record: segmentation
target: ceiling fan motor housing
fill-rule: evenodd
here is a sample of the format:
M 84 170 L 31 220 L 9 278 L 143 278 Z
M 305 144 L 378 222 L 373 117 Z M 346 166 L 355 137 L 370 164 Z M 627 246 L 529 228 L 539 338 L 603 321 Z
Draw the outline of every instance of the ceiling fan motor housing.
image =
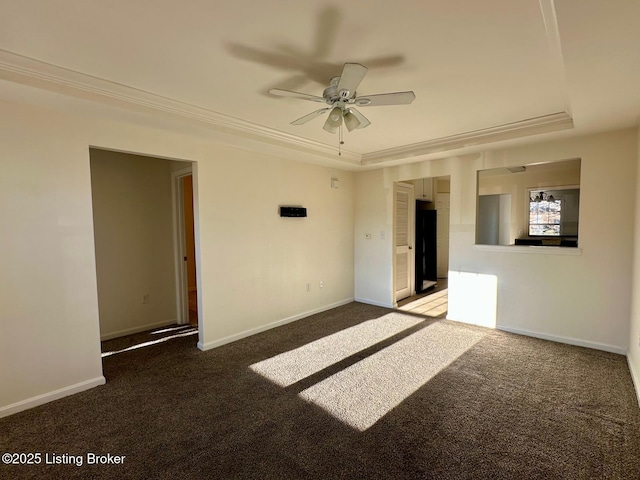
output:
M 330 86 L 323 91 L 323 97 L 326 101 L 327 104 L 332 105 L 336 104 L 338 102 L 353 103 L 353 96 L 349 90 L 345 89 L 338 91 L 336 86 Z
M 323 91 L 323 96 L 326 100 L 328 104 L 330 104 L 334 101 L 338 99 L 337 88 L 337 87 L 333 85 L 328 87 Z

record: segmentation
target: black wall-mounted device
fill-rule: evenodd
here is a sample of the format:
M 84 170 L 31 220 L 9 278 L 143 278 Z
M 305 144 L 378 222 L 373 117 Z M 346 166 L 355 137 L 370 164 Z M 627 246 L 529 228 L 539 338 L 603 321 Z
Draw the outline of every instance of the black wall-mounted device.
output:
M 307 209 L 303 207 L 280 206 L 280 217 L 307 217 Z

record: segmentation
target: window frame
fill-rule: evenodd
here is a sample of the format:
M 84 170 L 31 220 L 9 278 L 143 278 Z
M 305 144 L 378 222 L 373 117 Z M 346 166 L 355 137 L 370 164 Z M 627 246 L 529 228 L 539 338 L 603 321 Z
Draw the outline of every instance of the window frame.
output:
M 559 230 L 559 235 L 548 235 L 534 234 L 528 233 L 531 231 L 530 214 L 530 201 L 526 201 L 526 214 L 525 218 L 527 218 L 527 236 L 531 238 L 547 238 L 551 239 L 558 238 L 576 237 L 578 235 L 572 234 L 567 234 L 563 233 L 562 222 L 562 206 L 565 195 L 559 195 L 556 197 L 561 200 L 561 206 Z M 546 193 L 550 192 L 568 190 L 580 190 L 580 185 L 555 185 L 553 186 L 543 186 L 527 187 L 528 199 L 532 198 L 532 194 L 537 194 L 541 191 Z M 554 224 L 533 224 L 536 225 L 556 225 Z

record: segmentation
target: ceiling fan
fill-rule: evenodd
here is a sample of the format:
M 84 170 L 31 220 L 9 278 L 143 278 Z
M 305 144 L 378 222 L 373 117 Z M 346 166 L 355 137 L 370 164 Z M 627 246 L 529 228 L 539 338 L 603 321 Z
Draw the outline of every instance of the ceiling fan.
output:
M 341 75 L 330 79 L 330 85 L 324 91 L 322 97 L 280 89 L 270 89 L 269 93 L 277 96 L 297 98 L 321 103 L 325 103 L 330 106 L 314 111 L 290 123 L 294 125 L 302 125 L 329 111 L 329 115 L 323 127 L 323 129 L 333 134 L 344 123 L 349 131 L 366 127 L 372 123 L 354 107 L 356 107 L 411 104 L 416 97 L 413 91 L 378 94 L 358 97 L 355 92 L 368 70 L 365 66 L 355 63 L 345 63 Z

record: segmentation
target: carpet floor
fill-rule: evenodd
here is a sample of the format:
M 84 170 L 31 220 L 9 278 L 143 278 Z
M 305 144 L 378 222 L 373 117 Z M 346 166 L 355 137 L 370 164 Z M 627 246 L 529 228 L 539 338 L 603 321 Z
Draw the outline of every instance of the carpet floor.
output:
M 103 343 L 105 385 L 0 420 L 0 452 L 41 453 L 40 465 L 0 465 L 2 479 L 387 479 L 640 479 L 640 412 L 625 357 L 358 303 L 353 303 L 203 353 L 196 348 L 197 336 L 187 327 L 148 332 Z M 90 464 L 94 455 L 126 456 L 120 464 Z

